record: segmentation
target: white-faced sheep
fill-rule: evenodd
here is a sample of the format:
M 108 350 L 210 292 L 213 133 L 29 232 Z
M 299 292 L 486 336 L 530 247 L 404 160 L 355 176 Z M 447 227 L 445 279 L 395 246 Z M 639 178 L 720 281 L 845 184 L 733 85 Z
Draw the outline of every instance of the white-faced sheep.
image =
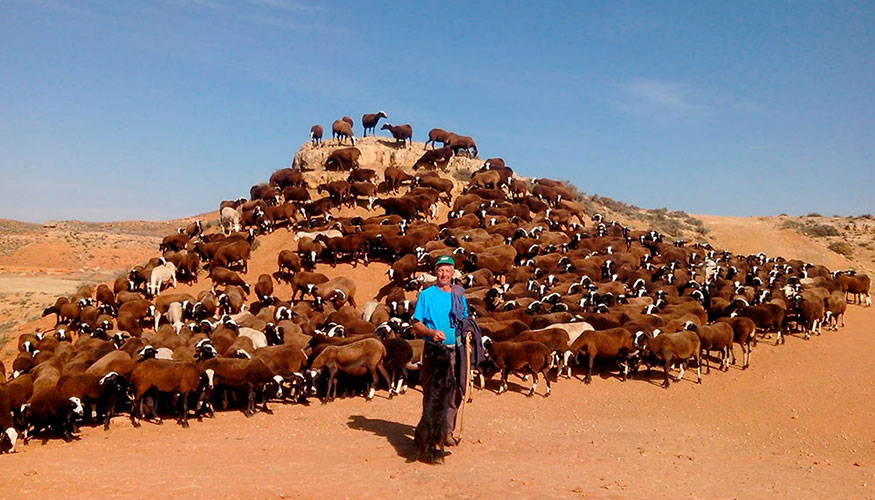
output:
M 363 137 L 366 137 L 369 130 L 370 130 L 373 136 L 375 128 L 378 123 L 380 118 L 388 119 L 387 114 L 382 110 L 377 113 L 368 113 L 363 115 L 361 121 L 363 128 Z

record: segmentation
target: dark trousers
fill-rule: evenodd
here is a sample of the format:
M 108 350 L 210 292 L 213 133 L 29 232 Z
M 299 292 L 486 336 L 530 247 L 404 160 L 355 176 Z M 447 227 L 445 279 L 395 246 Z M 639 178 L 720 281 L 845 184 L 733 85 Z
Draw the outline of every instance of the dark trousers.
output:
M 423 411 L 425 411 L 425 403 L 428 399 L 429 379 L 433 374 L 430 359 L 434 354 L 436 349 L 446 349 L 445 347 L 430 344 L 426 343 L 423 354 L 422 365 L 420 371 L 420 381 L 423 392 Z M 458 383 L 453 383 L 453 389 L 454 393 L 446 413 L 447 435 L 451 436 L 455 428 L 457 412 L 462 398 Z M 455 376 L 456 370 L 456 348 L 449 348 L 448 351 L 450 359 L 450 369 Z

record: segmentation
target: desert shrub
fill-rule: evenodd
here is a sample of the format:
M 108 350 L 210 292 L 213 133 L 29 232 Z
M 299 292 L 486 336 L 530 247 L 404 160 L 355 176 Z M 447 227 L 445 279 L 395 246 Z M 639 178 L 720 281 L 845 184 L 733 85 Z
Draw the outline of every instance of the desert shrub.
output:
M 841 241 L 837 241 L 830 244 L 828 247 L 831 251 L 838 253 L 845 256 L 851 256 L 854 252 L 854 248 L 849 244 L 845 242 Z
M 801 232 L 809 236 L 819 237 L 838 236 L 840 235 L 839 231 L 833 226 L 828 224 L 809 224 L 811 225 L 806 225 L 801 228 Z
M 640 210 L 637 206 L 618 201 L 608 197 L 601 197 L 595 194 L 593 197 L 595 201 L 603 205 L 609 210 L 629 216 L 633 216 Z
M 672 212 L 668 212 L 667 216 L 673 218 L 680 218 L 684 219 L 689 218 L 688 214 L 686 212 L 682 211 L 670 211 Z
M 800 230 L 803 226 L 803 224 L 797 221 L 790 219 L 792 220 L 787 220 L 782 223 L 780 227 L 781 229 L 785 229 Z
M 470 181 L 473 175 L 473 169 L 466 167 L 464 168 L 460 168 L 454 171 L 453 174 L 454 179 L 465 182 Z
M 694 231 L 702 235 L 707 235 L 711 230 L 705 226 L 704 222 L 700 219 L 695 218 L 687 215 L 684 221 L 691 226 Z
M 677 219 L 668 219 L 665 215 L 661 214 L 651 218 L 651 227 L 655 230 L 670 236 L 678 236 L 682 234 L 683 230 L 682 224 Z
M 598 210 L 592 200 L 588 197 L 584 197 L 580 202 L 582 203 L 584 207 L 585 213 L 591 216 L 592 215 L 598 212 Z
M 562 179 L 561 181 L 566 189 L 572 194 L 572 200 L 578 202 L 582 202 L 586 197 L 586 193 L 582 191 L 575 185 L 571 181 L 566 179 Z
M 812 217 L 821 218 L 822 216 L 821 214 L 816 212 L 813 212 L 806 215 L 804 216 L 807 217 Z

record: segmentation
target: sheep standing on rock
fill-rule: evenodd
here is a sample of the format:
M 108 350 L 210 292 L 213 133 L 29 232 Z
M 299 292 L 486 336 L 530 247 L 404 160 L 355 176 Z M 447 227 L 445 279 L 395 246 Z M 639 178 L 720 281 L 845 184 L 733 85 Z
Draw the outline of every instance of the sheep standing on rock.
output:
M 312 144 L 316 146 L 322 143 L 323 131 L 323 127 L 319 124 L 311 126 L 310 133 L 309 137 Z
M 335 120 L 332 125 L 333 138 L 337 139 L 338 143 L 342 143 L 345 138 L 349 138 L 353 147 L 355 144 L 355 138 L 352 129 L 352 124 L 344 120 Z
M 427 147 L 430 142 L 432 148 L 436 148 L 435 142 L 441 142 L 443 147 L 446 145 L 449 139 L 450 133 L 442 129 L 434 128 L 429 131 L 428 135 L 428 139 L 423 146 L 427 148 Z
M 397 144 L 400 143 L 405 146 L 408 142 L 412 145 L 413 128 L 408 124 L 394 126 L 386 122 L 381 128 L 381 130 L 389 130 L 395 139 Z
M 374 135 L 375 128 L 380 118 L 388 119 L 387 114 L 382 110 L 375 114 L 369 113 L 363 115 L 361 120 L 363 128 L 363 137 L 367 137 L 368 130 L 370 130 L 372 135 Z

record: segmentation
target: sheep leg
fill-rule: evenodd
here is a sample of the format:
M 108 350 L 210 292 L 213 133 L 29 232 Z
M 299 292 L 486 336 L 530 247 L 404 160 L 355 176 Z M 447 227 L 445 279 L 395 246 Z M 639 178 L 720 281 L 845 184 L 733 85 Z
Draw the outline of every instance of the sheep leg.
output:
M 502 370 L 501 380 L 499 388 L 497 394 L 501 394 L 503 392 L 507 390 L 507 380 L 509 373 L 509 369 L 505 367 Z
M 704 353 L 704 357 L 706 366 L 706 373 L 710 375 L 710 359 L 709 352 L 711 351 L 704 349 L 701 350 L 700 355 L 701 357 Z M 682 378 L 683 374 L 684 369 L 682 364 L 681 371 L 681 376 Z
M 664 362 L 664 381 L 662 385 L 663 389 L 668 389 L 670 384 L 669 379 L 669 373 L 671 364 L 670 360 L 671 359 L 667 357 Z M 648 369 L 649 372 L 649 366 Z
M 262 408 L 261 408 L 263 412 L 269 415 L 273 415 L 273 411 L 268 407 L 268 402 L 269 398 L 266 390 L 266 386 L 263 386 L 261 390 L 262 398 L 263 399 Z M 253 409 L 254 411 L 254 406 Z
M 331 401 L 334 399 L 335 392 L 336 388 L 335 379 L 336 375 L 336 371 L 329 369 L 329 377 L 327 385 L 326 394 L 324 402 Z
M 593 354 L 589 354 L 588 359 L 587 372 L 584 380 L 585 384 L 590 384 L 592 380 L 592 371 L 594 363 L 595 355 Z
M 529 367 L 529 370 L 533 377 L 533 383 L 531 388 L 528 394 L 527 393 L 527 397 L 533 397 L 535 394 L 537 387 L 539 379 L 538 378 L 538 374 L 533 368 Z
M 255 392 L 253 384 L 249 383 L 248 385 L 247 398 L 247 402 L 246 407 L 243 414 L 247 417 L 251 417 L 255 412 Z
M 117 392 L 113 392 L 109 397 L 107 403 L 107 407 L 105 412 L 104 421 L 104 430 L 109 430 L 110 423 L 111 419 L 114 415 L 117 396 Z
M 746 369 L 749 367 L 751 352 L 752 349 L 749 342 L 742 344 L 743 352 L 743 365 L 742 369 Z
M 157 425 L 162 425 L 163 423 L 162 419 L 159 416 L 157 411 L 158 403 L 158 398 L 157 396 L 153 398 L 150 398 L 150 402 L 149 407 L 151 415 Z
M 188 428 L 189 424 L 187 419 L 188 409 L 188 393 L 182 393 L 180 397 L 181 398 L 180 405 L 180 413 L 178 419 L 178 423 L 180 423 L 183 428 Z
M 140 427 L 141 425 L 139 421 L 141 417 L 141 396 L 136 396 L 132 405 L 130 416 L 133 427 Z
M 564 364 L 561 371 L 566 371 L 566 378 L 571 379 L 571 370 L 570 361 L 572 354 L 571 350 L 564 351 Z
M 548 374 L 546 370 L 544 370 L 540 373 L 543 375 L 545 381 L 546 387 L 546 391 L 544 395 L 545 398 L 550 396 L 551 392 L 551 385 L 550 380 Z

